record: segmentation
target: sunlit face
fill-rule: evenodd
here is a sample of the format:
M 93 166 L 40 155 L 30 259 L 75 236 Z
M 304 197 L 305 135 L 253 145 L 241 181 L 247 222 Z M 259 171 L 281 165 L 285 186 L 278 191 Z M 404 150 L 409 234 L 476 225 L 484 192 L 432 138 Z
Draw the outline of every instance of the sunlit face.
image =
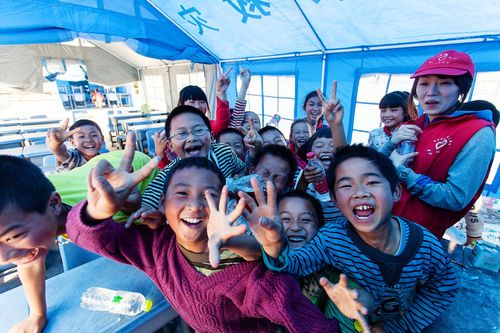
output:
M 246 129 L 248 132 L 250 129 L 250 118 L 253 118 L 254 120 L 254 127 L 256 131 L 260 130 L 261 128 L 261 123 L 259 118 L 256 113 L 255 113 L 251 111 L 246 111 L 248 112 L 245 112 L 243 123 L 242 122 L 242 127 Z
M 432 75 L 418 77 L 416 89 L 416 95 L 420 105 L 431 120 L 440 115 L 445 114 L 453 106 L 458 102 L 459 94 L 460 90 L 452 78 L 442 78 Z
M 207 170 L 194 167 L 191 167 L 175 172 L 166 191 L 165 198 L 163 205 L 164 212 L 168 223 L 176 235 L 176 241 L 187 250 L 198 253 L 206 252 L 208 239 L 206 230 L 209 216 L 209 209 L 204 195 L 205 191 L 210 192 L 217 206 L 219 201 L 222 185 L 215 174 Z
M 274 129 L 267 131 L 261 135 L 263 141 L 263 145 L 264 147 L 268 145 L 273 144 L 279 145 L 287 147 L 287 143 L 286 140 L 280 132 Z
M 310 127 L 307 123 L 303 122 L 298 123 L 291 129 L 290 140 L 294 145 L 296 151 L 297 150 L 310 138 L 312 133 Z
M 259 174 L 263 178 L 264 182 L 270 181 L 274 184 L 277 194 L 281 193 L 287 186 L 288 177 L 291 172 L 289 164 L 281 158 L 270 154 L 265 154 L 267 155 L 263 156 L 258 165 L 250 170 L 252 174 Z
M 19 265 L 32 263 L 38 260 L 44 260 L 50 247 L 54 242 L 57 232 L 57 220 L 53 210 L 48 203 L 46 212 L 42 214 L 38 213 L 26 213 L 10 202 L 0 214 L 0 264 L 15 263 Z
M 186 100 L 185 102 L 184 100 L 184 105 L 188 105 L 196 108 L 205 114 L 207 114 L 208 106 L 206 101 L 202 100 Z
M 98 155 L 104 141 L 104 138 L 96 127 L 92 125 L 85 125 L 79 127 L 79 131 L 73 135 L 70 139 L 71 144 L 79 151 L 86 160 L 89 160 L 94 157 Z
M 326 171 L 330 165 L 334 155 L 333 151 L 334 151 L 333 141 L 332 138 L 320 137 L 316 139 L 311 147 L 311 151 L 315 153 L 317 158 L 320 160 Z
M 207 126 L 200 116 L 190 112 L 187 112 L 176 115 L 172 120 L 170 126 L 170 138 L 168 142 L 170 150 L 175 152 L 177 156 L 183 158 L 197 156 L 207 157 L 209 149 L 211 144 L 212 138 L 210 131 L 207 130 L 204 134 L 197 136 L 194 132 L 201 129 L 207 129 Z M 179 135 L 184 133 L 189 132 L 188 136 L 183 139 L 179 139 Z
M 232 133 L 228 132 L 230 133 L 225 133 L 220 136 L 219 138 L 219 142 L 228 144 L 238 157 L 243 161 L 245 160 L 245 150 L 243 140 L 241 136 L 235 133 Z
M 398 107 L 394 107 L 390 108 L 380 109 L 380 118 L 383 124 L 391 131 L 392 131 L 398 127 L 398 126 L 404 122 L 404 112 L 403 108 L 400 106 Z
M 284 229 L 291 248 L 299 248 L 303 246 L 312 239 L 319 229 L 318 220 L 312 204 L 305 199 L 293 197 L 289 197 L 280 201 L 279 206 L 279 213 L 282 220 Z
M 364 233 L 368 234 L 375 231 L 390 220 L 393 202 L 399 200 L 401 188 L 398 184 L 394 192 L 391 190 L 389 181 L 382 175 L 380 171 L 374 164 L 367 160 L 362 158 L 351 158 L 341 163 L 336 170 L 336 179 L 334 185 L 337 205 L 343 214 L 360 234 Z
M 316 124 L 318 121 L 323 115 L 322 103 L 318 96 L 314 96 L 310 98 L 306 101 L 305 108 L 306 117 L 310 124 Z

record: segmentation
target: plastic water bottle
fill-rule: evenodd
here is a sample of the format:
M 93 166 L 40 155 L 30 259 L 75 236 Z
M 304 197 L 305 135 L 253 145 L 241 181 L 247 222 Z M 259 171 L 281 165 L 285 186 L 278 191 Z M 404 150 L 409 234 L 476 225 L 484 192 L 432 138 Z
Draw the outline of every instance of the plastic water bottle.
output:
M 399 143 L 397 150 L 400 155 L 404 155 L 415 152 L 416 142 L 412 140 L 404 140 Z M 411 162 L 413 159 L 412 157 L 405 162 L 406 167 L 407 166 L 411 163 Z
M 81 302 L 80 306 L 85 309 L 97 311 L 107 311 L 111 313 L 127 315 L 130 316 L 134 316 L 142 312 L 147 312 L 151 310 L 152 306 L 152 301 L 146 298 L 140 293 L 109 289 L 97 287 L 91 287 L 81 295 Z
M 314 152 L 310 152 L 306 154 L 306 156 L 308 161 L 307 165 L 315 168 L 321 170 L 322 175 L 321 180 L 314 183 L 314 187 L 315 189 L 321 196 L 320 200 L 322 201 L 326 201 L 330 199 L 328 194 L 329 192 L 327 183 L 325 178 L 326 172 L 321 162 L 316 158 L 316 154 Z
M 279 122 L 281 119 L 280 115 L 279 114 L 275 114 L 270 120 L 267 124 L 267 126 L 270 126 L 277 127 Z
M 262 177 L 258 174 L 252 174 L 238 178 L 228 178 L 226 179 L 226 183 L 230 192 L 232 192 L 236 193 L 240 191 L 248 193 L 254 192 L 253 188 L 250 181 L 253 178 L 257 179 L 257 180 L 259 184 L 262 189 L 265 189 L 265 183 Z

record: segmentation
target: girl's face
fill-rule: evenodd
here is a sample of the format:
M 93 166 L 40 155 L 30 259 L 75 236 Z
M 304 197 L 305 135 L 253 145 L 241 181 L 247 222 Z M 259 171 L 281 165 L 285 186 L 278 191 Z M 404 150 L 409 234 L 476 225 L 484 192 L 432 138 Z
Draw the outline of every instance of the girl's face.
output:
M 319 228 L 318 223 L 318 218 L 315 213 L 313 205 L 305 199 L 293 197 L 289 197 L 280 201 L 279 206 L 279 213 L 282 220 L 284 229 L 291 248 L 298 248 L 302 247 L 315 236 Z
M 440 115 L 446 114 L 447 111 L 458 102 L 459 94 L 460 90 L 452 78 L 442 78 L 432 75 L 418 77 L 416 89 L 416 93 L 418 101 L 420 105 L 428 116 L 431 121 L 435 118 Z
M 403 109 L 400 105 L 399 107 L 394 107 L 390 108 L 380 109 L 380 118 L 383 124 L 391 131 L 397 128 L 404 120 L 404 113 Z
M 217 206 L 218 204 L 222 185 L 215 174 L 208 170 L 194 167 L 190 167 L 175 172 L 167 189 L 163 206 L 165 215 L 168 223 L 176 235 L 176 242 L 188 250 L 197 253 L 201 253 L 207 251 L 207 246 L 208 238 L 206 230 L 209 216 L 209 208 L 204 195 L 207 190 L 212 196 Z
M 322 103 L 318 96 L 314 96 L 310 98 L 306 101 L 305 108 L 306 117 L 310 124 L 316 124 L 321 117 L 323 116 Z
M 315 153 L 317 158 L 320 160 L 326 171 L 330 165 L 333 158 L 333 150 L 334 152 L 333 142 L 332 138 L 318 137 L 314 142 L 310 150 Z
M 208 106 L 206 101 L 202 100 L 186 100 L 183 105 L 187 105 L 192 106 L 203 112 L 205 114 L 207 114 Z
M 303 122 L 299 122 L 301 123 L 297 123 L 292 129 L 291 132 L 290 141 L 294 144 L 295 150 L 298 150 L 311 136 L 311 131 L 310 127 L 307 123 Z

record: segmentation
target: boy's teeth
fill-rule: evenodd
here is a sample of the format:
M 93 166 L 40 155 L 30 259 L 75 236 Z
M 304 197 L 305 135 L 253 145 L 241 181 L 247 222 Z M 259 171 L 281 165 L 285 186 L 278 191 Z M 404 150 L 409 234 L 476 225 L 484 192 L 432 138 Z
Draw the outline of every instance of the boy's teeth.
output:
M 365 210 L 372 209 L 372 207 L 367 205 L 358 205 L 360 206 L 356 206 L 355 209 L 358 210 Z
M 194 223 L 192 224 L 198 223 L 204 220 L 200 218 L 184 218 L 183 220 L 189 223 Z

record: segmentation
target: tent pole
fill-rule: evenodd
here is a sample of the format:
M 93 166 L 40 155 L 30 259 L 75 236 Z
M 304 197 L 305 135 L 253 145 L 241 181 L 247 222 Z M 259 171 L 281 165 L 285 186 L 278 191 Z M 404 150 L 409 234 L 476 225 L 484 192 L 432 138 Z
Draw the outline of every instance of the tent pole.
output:
M 322 90 L 322 92 L 325 92 L 326 87 L 325 85 L 326 67 L 326 57 L 327 57 L 326 53 L 323 53 L 322 57 L 322 61 L 321 78 L 321 84 L 320 86 Z

